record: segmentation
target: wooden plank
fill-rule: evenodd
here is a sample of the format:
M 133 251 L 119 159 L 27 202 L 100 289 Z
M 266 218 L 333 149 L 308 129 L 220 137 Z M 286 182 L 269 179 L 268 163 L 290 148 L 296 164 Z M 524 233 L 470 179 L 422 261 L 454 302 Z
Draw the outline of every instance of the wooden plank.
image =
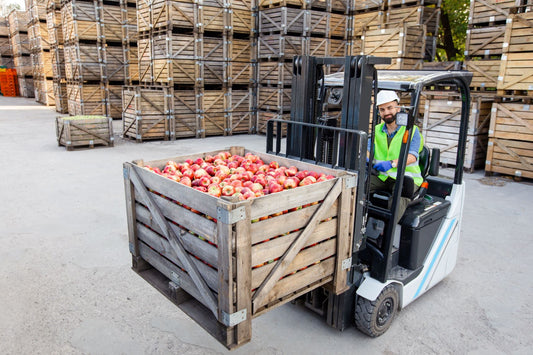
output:
M 176 265 L 177 267 L 185 270 L 184 264 L 177 255 L 167 239 L 151 230 L 145 226 L 138 223 L 137 226 L 139 241 L 145 244 Z M 197 259 L 197 255 L 192 254 L 191 263 L 195 266 L 205 282 L 207 286 L 215 292 L 219 292 L 218 285 L 219 287 L 217 271 L 211 267 L 207 265 L 202 261 Z M 196 251 L 198 248 L 194 248 Z
M 235 278 L 236 292 L 235 307 L 236 311 L 246 310 L 246 319 L 236 326 L 235 335 L 235 339 L 238 346 L 249 341 L 252 336 L 252 303 L 251 299 L 252 279 L 252 272 L 251 233 L 251 222 L 248 217 L 237 222 L 235 226 L 235 267 L 236 273 Z M 251 204 L 246 202 L 244 216 L 251 216 Z
M 215 268 L 218 268 L 217 250 L 216 245 L 208 243 L 202 235 L 199 235 L 186 228 L 183 228 L 171 222 L 170 226 L 181 239 L 186 250 L 191 254 L 199 258 Z M 138 222 L 160 234 L 163 235 L 163 232 L 159 226 L 151 217 L 151 215 L 148 209 L 142 205 L 136 204 L 135 209 L 135 215 Z
M 320 207 L 313 216 L 298 238 L 293 242 L 291 246 L 282 257 L 264 282 L 255 293 L 252 299 L 254 309 L 257 309 L 264 304 L 275 284 L 283 274 L 294 258 L 318 224 L 323 218 L 323 214 L 333 203 L 337 198 L 341 191 L 344 180 L 342 179 L 337 179 L 334 186 L 329 191 L 326 198 L 323 201 Z
M 181 242 L 177 237 L 164 218 L 156 205 L 146 191 L 146 187 L 137 173 L 135 168 L 129 170 L 131 180 L 134 185 L 136 193 L 140 194 L 148 203 L 148 207 L 152 215 L 156 220 L 164 232 L 165 237 L 169 240 L 170 244 L 179 258 L 183 263 L 185 268 L 193 280 L 195 285 L 201 293 L 201 297 L 213 314 L 218 315 L 217 304 L 213 295 L 209 290 L 204 280 L 188 254 L 186 252 Z
M 335 255 L 336 251 L 337 239 L 333 238 L 300 251 L 294 258 L 291 263 L 287 268 L 282 278 L 293 275 L 299 271 L 302 271 L 311 266 L 319 263 L 323 260 Z M 278 263 L 280 261 L 273 260 L 263 266 L 254 268 L 252 271 L 252 290 L 260 286 Z M 299 288 L 294 288 L 293 291 L 297 290 Z
M 291 231 L 297 230 L 305 226 L 307 222 L 320 206 L 317 202 L 316 204 L 302 208 L 304 206 L 299 206 L 289 212 L 274 216 L 262 216 L 260 220 L 254 219 L 251 227 L 252 231 L 252 244 L 255 244 L 270 238 L 281 235 Z M 336 216 L 337 212 L 337 204 L 335 203 L 330 210 L 325 213 L 325 219 L 326 219 Z

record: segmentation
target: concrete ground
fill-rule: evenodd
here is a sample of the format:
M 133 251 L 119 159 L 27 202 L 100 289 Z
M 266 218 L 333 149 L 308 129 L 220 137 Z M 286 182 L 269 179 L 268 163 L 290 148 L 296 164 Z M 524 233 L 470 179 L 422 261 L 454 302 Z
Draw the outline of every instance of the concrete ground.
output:
M 254 150 L 265 151 L 264 136 L 246 135 L 137 144 L 119 138 L 121 122 L 115 121 L 116 146 L 112 148 L 87 149 L 68 152 L 56 144 L 54 119 L 58 114 L 30 99 L 0 97 L 0 198 L 0 354 L 217 354 L 229 352 L 176 307 L 132 271 L 128 243 L 122 171 L 122 162 L 140 158 L 150 160 L 241 145 Z M 482 171 L 465 175 L 467 186 L 462 235 L 457 266 L 450 276 L 400 313 L 387 333 L 373 340 L 352 328 L 342 332 L 329 328 L 322 319 L 300 306 L 287 304 L 253 320 L 253 339 L 232 354 L 422 354 L 440 353 L 469 354 L 531 354 L 533 347 L 533 311 L 531 300 L 533 296 L 533 236 L 531 204 L 533 200 L 533 185 L 531 181 L 517 182 L 504 177 L 486 177 Z

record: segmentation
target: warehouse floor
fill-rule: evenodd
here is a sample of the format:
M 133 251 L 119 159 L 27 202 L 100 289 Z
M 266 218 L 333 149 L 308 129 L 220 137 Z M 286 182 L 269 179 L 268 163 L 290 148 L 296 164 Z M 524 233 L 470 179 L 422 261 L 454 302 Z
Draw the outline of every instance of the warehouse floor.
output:
M 140 158 L 150 160 L 241 145 L 253 150 L 265 151 L 264 136 L 246 135 L 137 144 L 120 138 L 121 121 L 115 121 L 115 147 L 87 149 L 68 152 L 56 144 L 53 109 L 41 106 L 31 99 L 0 97 L 0 148 L 3 166 L 0 170 L 0 244 L 0 354 L 205 354 L 228 353 L 219 343 L 130 269 L 122 170 L 122 162 Z M 236 354 L 311 354 L 356 353 L 407 354 L 455 353 L 486 354 L 530 354 L 533 347 L 533 309 L 531 301 L 533 294 L 533 230 L 531 223 L 532 181 L 517 182 L 504 177 L 487 177 L 480 171 L 465 175 L 467 186 L 462 235 L 457 267 L 449 277 L 400 313 L 389 331 L 380 338 L 371 339 L 351 328 L 342 333 L 330 328 L 316 315 L 297 305 L 287 304 L 253 320 L 253 337 L 251 342 L 232 352 Z

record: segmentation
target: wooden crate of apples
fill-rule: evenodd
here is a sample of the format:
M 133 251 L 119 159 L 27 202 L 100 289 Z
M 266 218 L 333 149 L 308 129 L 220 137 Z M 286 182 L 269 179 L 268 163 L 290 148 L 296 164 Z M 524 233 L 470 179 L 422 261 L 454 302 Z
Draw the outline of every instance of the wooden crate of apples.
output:
M 124 172 L 130 244 L 134 270 L 173 301 L 228 348 L 233 348 L 251 340 L 251 319 L 327 283 L 334 293 L 346 291 L 347 270 L 342 268 L 342 262 L 351 256 L 352 233 L 356 191 L 356 174 L 323 167 L 272 155 L 250 151 L 241 147 L 232 147 L 226 150 L 147 162 L 137 161 L 124 163 Z

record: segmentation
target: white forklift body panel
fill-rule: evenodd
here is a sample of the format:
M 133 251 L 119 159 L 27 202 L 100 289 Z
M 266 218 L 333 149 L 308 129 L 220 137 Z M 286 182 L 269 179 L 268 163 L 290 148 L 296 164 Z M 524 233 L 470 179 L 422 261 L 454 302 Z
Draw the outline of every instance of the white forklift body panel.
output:
M 413 280 L 406 285 L 394 280 L 389 280 L 384 284 L 370 277 L 369 273 L 365 273 L 364 279 L 356 292 L 358 296 L 360 296 L 372 301 L 376 300 L 383 289 L 390 284 L 395 284 L 399 285 L 400 305 L 401 309 L 406 306 L 439 282 L 452 272 L 455 266 L 457 258 L 465 191 L 464 181 L 461 185 L 453 185 L 451 195 L 446 198 L 451 204 L 449 211 L 441 226 L 437 237 L 429 252 L 424 264 L 422 272 Z

